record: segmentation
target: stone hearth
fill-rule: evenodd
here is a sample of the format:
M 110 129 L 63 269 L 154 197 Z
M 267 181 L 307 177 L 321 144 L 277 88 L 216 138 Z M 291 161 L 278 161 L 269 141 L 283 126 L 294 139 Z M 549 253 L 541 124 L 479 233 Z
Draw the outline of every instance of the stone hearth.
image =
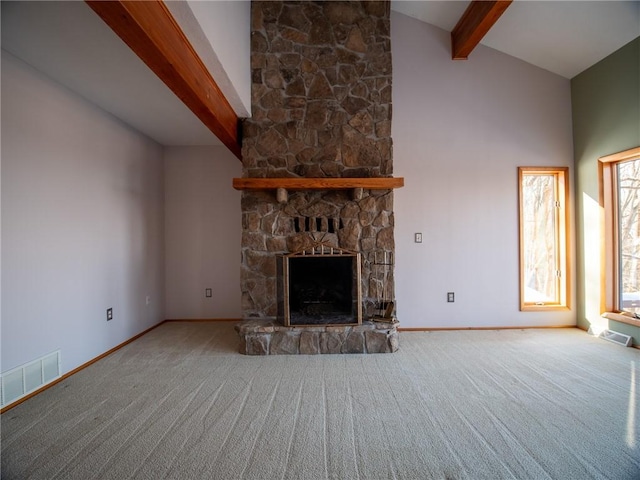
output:
M 365 322 L 361 325 L 343 326 L 286 327 L 276 322 L 269 320 L 250 320 L 237 325 L 236 329 L 241 339 L 240 353 L 251 355 L 302 354 L 374 353 L 392 353 L 398 350 L 398 334 L 395 323 Z

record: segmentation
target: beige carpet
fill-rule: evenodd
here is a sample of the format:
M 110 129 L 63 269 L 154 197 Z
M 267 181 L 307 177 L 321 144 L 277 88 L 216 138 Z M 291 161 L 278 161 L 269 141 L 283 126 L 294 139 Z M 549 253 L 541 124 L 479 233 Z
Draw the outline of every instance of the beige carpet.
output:
M 2 479 L 340 479 L 640 479 L 640 351 L 611 344 L 576 329 L 427 332 L 401 332 L 400 351 L 394 354 L 249 357 L 236 353 L 237 339 L 231 323 L 166 323 L 101 361 L 9 411 L 1 417 Z

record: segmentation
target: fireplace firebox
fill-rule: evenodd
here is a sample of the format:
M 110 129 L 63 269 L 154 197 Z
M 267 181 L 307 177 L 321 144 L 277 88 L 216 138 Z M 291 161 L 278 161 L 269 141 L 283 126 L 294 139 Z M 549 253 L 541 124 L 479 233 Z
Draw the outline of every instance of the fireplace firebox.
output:
M 360 254 L 337 248 L 323 245 L 317 245 L 310 249 L 290 254 L 278 255 L 277 265 L 278 289 L 278 319 L 286 326 L 340 325 L 357 325 L 362 323 L 361 268 Z

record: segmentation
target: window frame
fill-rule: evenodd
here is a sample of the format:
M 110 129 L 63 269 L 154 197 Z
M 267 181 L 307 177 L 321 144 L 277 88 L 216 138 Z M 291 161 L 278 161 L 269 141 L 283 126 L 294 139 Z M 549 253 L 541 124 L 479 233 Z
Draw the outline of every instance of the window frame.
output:
M 640 160 L 640 146 L 598 158 L 599 190 L 599 203 L 601 210 L 601 234 L 600 243 L 601 249 L 600 256 L 602 272 L 601 279 L 600 311 L 603 317 L 640 327 L 640 320 L 634 318 L 632 314 L 623 310 L 619 304 L 619 267 L 619 252 L 616 246 L 618 241 L 618 215 L 617 200 L 618 194 L 616 169 L 618 164 L 630 161 Z
M 570 252 L 569 246 L 570 232 L 569 200 L 569 167 L 518 167 L 519 231 L 519 257 L 520 311 L 563 311 L 570 310 L 571 306 Z M 556 246 L 558 254 L 557 269 L 560 273 L 558 283 L 557 302 L 525 302 L 525 255 L 524 244 L 523 179 L 525 175 L 537 173 L 543 175 L 554 175 L 556 198 L 559 203 L 555 216 L 556 238 Z

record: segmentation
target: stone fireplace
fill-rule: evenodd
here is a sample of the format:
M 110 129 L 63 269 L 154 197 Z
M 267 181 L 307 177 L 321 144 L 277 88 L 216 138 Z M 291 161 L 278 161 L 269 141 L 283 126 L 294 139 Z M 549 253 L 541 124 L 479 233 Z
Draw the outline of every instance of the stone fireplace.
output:
M 365 331 L 387 336 L 387 342 L 379 351 L 394 351 L 397 347 L 397 335 L 391 322 L 370 325 L 368 321 L 385 306 L 393 305 L 394 291 L 393 262 L 394 244 L 393 190 L 383 180 L 392 180 L 391 91 L 390 5 L 388 1 L 252 1 L 251 22 L 252 117 L 243 123 L 243 176 L 234 186 L 242 189 L 241 289 L 244 324 L 238 331 L 274 329 L 294 336 L 299 345 L 278 353 L 300 353 L 300 328 L 307 328 L 306 334 L 316 333 L 317 353 L 354 350 L 343 346 L 351 332 L 358 332 L 366 350 Z M 359 289 L 362 324 L 352 318 L 345 327 L 318 326 L 307 318 L 303 327 L 285 326 L 282 312 L 278 312 L 279 259 L 294 259 L 296 253 L 311 250 L 319 246 L 353 252 L 359 260 Z M 340 344 L 321 349 L 321 333 L 334 333 L 330 328 L 342 328 Z M 323 299 L 314 299 L 301 308 L 307 317 L 313 309 L 330 308 Z M 335 262 L 334 269 L 348 268 Z

